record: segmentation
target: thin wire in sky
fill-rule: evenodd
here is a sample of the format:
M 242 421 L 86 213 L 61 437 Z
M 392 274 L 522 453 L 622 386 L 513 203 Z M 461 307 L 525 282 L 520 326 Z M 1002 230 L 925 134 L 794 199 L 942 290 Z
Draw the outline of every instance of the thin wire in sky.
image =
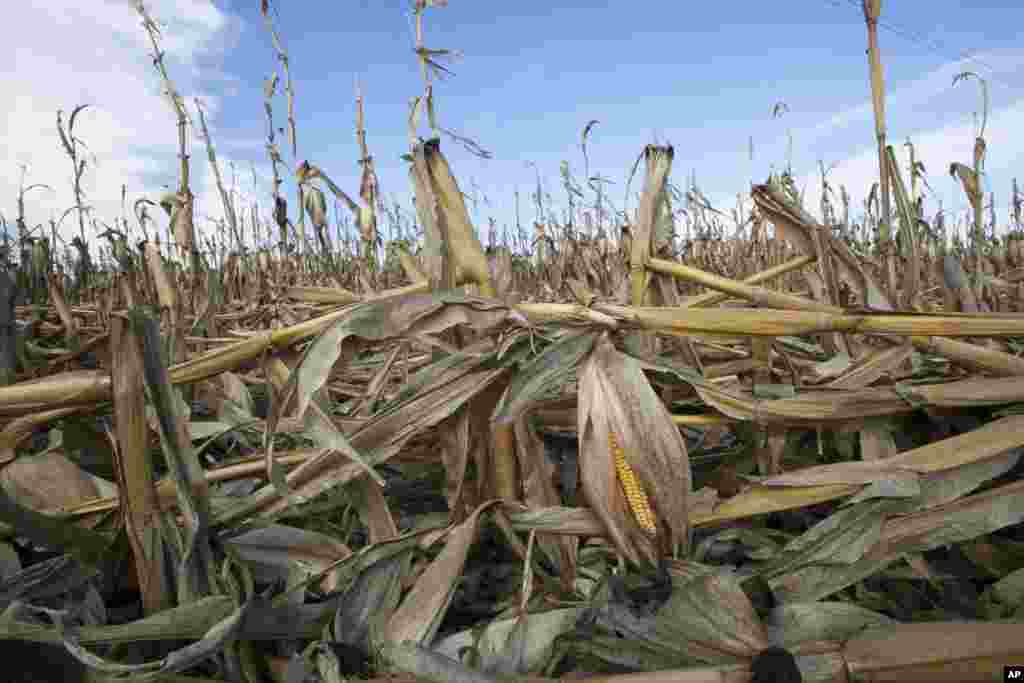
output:
M 877 24 L 888 31 L 918 45 L 938 56 L 948 59 L 954 51 L 959 59 L 965 62 L 971 62 L 985 68 L 989 73 L 985 75 L 987 79 L 1010 89 L 1016 89 L 1016 87 L 994 76 L 996 68 L 981 59 L 971 55 L 969 51 L 950 48 L 946 43 L 929 37 L 923 33 L 880 18 Z M 863 12 L 863 6 L 861 0 L 842 0 L 847 4 Z M 830 6 L 841 7 L 840 0 L 825 0 Z

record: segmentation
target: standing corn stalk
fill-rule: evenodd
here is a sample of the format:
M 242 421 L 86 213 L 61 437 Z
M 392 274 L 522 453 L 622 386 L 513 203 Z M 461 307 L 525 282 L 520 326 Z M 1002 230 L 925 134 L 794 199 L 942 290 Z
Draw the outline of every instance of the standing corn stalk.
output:
M 377 209 L 379 198 L 379 183 L 375 171 L 373 159 L 369 152 L 366 140 L 365 119 L 361 89 L 357 86 L 356 100 L 357 112 L 357 127 L 356 134 L 360 149 L 359 163 L 362 169 L 362 175 L 359 194 L 363 204 L 356 216 L 362 242 L 362 258 L 371 275 L 375 275 L 378 271 L 377 250 L 380 243 L 377 227 Z
M 330 260 L 331 254 L 326 232 L 327 220 L 326 200 L 322 191 L 311 183 L 317 179 L 323 180 L 335 197 L 345 204 L 353 214 L 364 238 L 369 234 L 375 235 L 376 216 L 373 209 L 358 204 L 320 169 L 304 160 L 296 170 L 296 176 L 303 198 L 303 204 L 300 208 L 300 212 L 308 212 L 313 223 L 324 258 Z M 369 249 L 375 262 L 376 239 L 373 239 Z M 375 199 L 376 189 L 369 191 L 365 191 L 365 195 Z M 363 191 L 368 183 L 364 165 Z M 374 175 L 372 183 L 376 187 L 376 180 Z M 371 266 L 371 272 L 375 272 L 375 266 Z
M 297 158 L 297 137 L 295 115 L 295 92 L 290 70 L 290 59 L 274 26 L 269 11 L 269 0 L 261 0 L 260 8 L 272 40 L 273 45 L 285 76 L 285 91 L 287 98 L 287 110 L 288 132 L 293 161 Z M 287 225 L 286 204 L 281 197 L 279 202 L 275 201 L 275 218 L 279 226 Z M 303 204 L 302 185 L 297 188 L 300 213 L 298 230 L 301 236 L 302 248 L 306 248 L 306 237 L 301 208 Z M 269 124 L 271 112 L 270 107 L 270 100 L 278 77 L 274 73 L 273 80 L 265 84 L 265 106 Z M 271 124 L 270 141 L 269 145 L 273 146 L 273 129 Z M 271 151 L 272 160 L 277 150 L 275 146 Z M 281 161 L 279 156 L 275 161 Z M 284 212 L 283 216 L 277 212 Z
M 272 191 L 274 203 L 273 214 L 274 223 L 278 226 L 280 246 L 283 254 L 288 254 L 288 230 L 290 223 L 287 214 L 287 200 L 281 193 L 280 189 L 283 182 L 278 168 L 283 162 L 275 138 L 272 103 L 278 80 L 278 74 L 274 73 L 264 81 L 264 108 L 267 119 L 267 126 L 268 134 L 266 147 L 271 163 L 273 177 L 272 182 Z
M 211 136 L 206 123 L 205 114 L 200 100 L 195 98 L 194 103 L 199 116 L 203 139 L 206 145 L 208 159 L 213 173 L 216 186 L 221 199 L 226 220 L 231 233 L 231 237 L 235 240 L 238 249 L 243 249 L 243 241 L 239 229 L 238 220 L 234 205 L 228 192 L 224 185 Z
M 79 157 L 78 145 L 84 143 L 74 135 L 74 127 L 77 115 L 90 105 L 79 105 L 74 108 L 69 118 L 66 133 L 62 119 L 63 112 L 58 110 L 57 119 L 57 130 L 63 146 L 71 161 L 73 169 L 72 186 L 75 201 L 75 205 L 79 226 L 79 236 L 72 242 L 78 250 L 80 255 L 79 267 L 79 285 L 86 285 L 90 273 L 92 269 L 84 225 L 85 213 L 89 210 L 83 203 L 83 193 L 81 182 L 86 166 L 86 160 Z
M 973 247 L 975 267 L 975 279 L 973 285 L 974 297 L 980 301 L 982 297 L 982 275 L 984 271 L 982 261 L 982 253 L 984 240 L 983 209 L 983 191 L 981 183 L 986 152 L 985 132 L 988 109 L 988 94 L 986 81 L 974 72 L 962 72 L 954 78 L 953 85 L 972 76 L 980 82 L 982 97 L 982 114 L 980 127 L 975 142 L 973 158 L 973 168 L 954 162 L 950 168 L 951 175 L 958 176 L 972 206 L 973 222 Z
M 892 237 L 890 227 L 890 189 L 888 169 L 885 151 L 886 145 L 885 86 L 878 41 L 878 22 L 881 11 L 881 0 L 863 0 L 863 8 L 868 34 L 868 50 L 872 96 L 879 164 L 880 196 L 879 242 L 885 256 L 887 267 L 887 287 L 891 297 L 895 300 L 896 277 L 894 260 L 892 254 Z
M 165 93 L 177 118 L 180 170 L 178 193 L 168 193 L 161 198 L 160 205 L 169 214 L 173 235 L 181 255 L 191 257 L 193 277 L 198 277 L 199 265 L 199 256 L 195 244 L 195 233 L 193 219 L 194 197 L 190 188 L 190 173 L 189 156 L 187 150 L 187 130 L 189 118 L 183 99 L 176 89 L 170 78 L 163 60 L 164 53 L 158 45 L 159 28 L 149 15 L 142 0 L 136 0 L 136 8 L 143 20 L 143 26 L 149 36 L 152 47 L 154 66 L 160 75 L 164 85 Z

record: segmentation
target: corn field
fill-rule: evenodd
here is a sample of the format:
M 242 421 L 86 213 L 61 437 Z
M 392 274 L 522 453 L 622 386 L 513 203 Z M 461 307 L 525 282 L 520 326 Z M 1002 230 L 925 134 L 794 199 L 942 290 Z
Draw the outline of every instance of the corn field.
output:
M 803 196 L 788 171 L 752 185 L 735 209 L 714 208 L 696 185 L 672 183 L 673 147 L 647 144 L 629 176 L 636 200 L 616 208 L 598 183 L 583 187 L 562 167 L 569 205 L 560 218 L 538 189 L 532 224 L 474 225 L 445 141 L 481 150 L 438 124 L 432 85 L 449 51 L 424 47 L 423 18 L 443 3 L 415 0 L 416 51 L 425 89 L 411 103 L 408 161 L 414 211 L 384 203 L 368 144 L 361 96 L 357 92 L 360 188 L 350 195 L 312 158 L 288 167 L 276 135 L 275 98 L 286 98 L 285 149 L 296 150 L 295 96 L 286 48 L 264 0 L 261 9 L 282 69 L 265 83 L 268 152 L 274 175 L 270 215 L 225 189 L 202 107 L 196 102 L 199 130 L 162 57 L 159 31 L 141 0 L 134 1 L 157 73 L 177 118 L 179 186 L 99 230 L 74 179 L 79 234 L 60 252 L 56 225 L 29 227 L 21 185 L 15 236 L 4 230 L 0 292 L 0 584 L 5 600 L 1 642 L 38 680 L 299 682 L 351 680 L 677 682 L 1002 680 L 1003 667 L 1024 662 L 1024 227 L 1016 182 L 1008 216 L 1001 218 L 979 189 L 987 149 L 982 125 L 972 160 L 948 160 L 971 206 L 970 223 L 946 225 L 945 213 L 929 214 L 921 167 L 901 168 L 886 137 L 877 26 L 881 1 L 864 0 L 880 174 L 861 211 L 827 181 L 816 201 Z M 186 142 L 202 140 L 224 204 L 213 231 L 197 227 Z M 74 123 L 81 107 L 58 121 L 59 142 L 79 169 Z M 347 216 L 331 224 L 330 200 Z

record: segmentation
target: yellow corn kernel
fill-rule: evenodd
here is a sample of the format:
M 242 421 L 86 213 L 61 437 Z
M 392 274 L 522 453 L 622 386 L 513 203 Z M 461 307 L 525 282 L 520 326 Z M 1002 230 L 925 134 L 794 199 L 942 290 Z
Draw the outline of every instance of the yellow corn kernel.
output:
M 628 502 L 639 525 L 649 533 L 656 533 L 657 529 L 654 512 L 642 485 L 633 469 L 626 460 L 624 450 L 618 442 L 615 432 L 609 431 L 609 447 L 614 459 L 619 480 Z

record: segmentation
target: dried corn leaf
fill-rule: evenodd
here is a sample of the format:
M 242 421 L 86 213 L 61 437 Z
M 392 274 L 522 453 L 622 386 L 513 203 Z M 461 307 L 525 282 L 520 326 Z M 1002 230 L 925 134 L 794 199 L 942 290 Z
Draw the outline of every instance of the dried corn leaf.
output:
M 553 484 L 554 465 L 544 454 L 544 446 L 536 432 L 528 423 L 527 418 L 518 420 L 515 426 L 515 438 L 519 467 L 523 484 L 523 498 L 531 508 L 547 508 L 560 505 L 560 497 Z M 564 586 L 571 589 L 576 579 L 577 554 L 579 539 L 570 536 L 554 537 L 548 534 L 539 534 L 536 540 L 545 556 L 551 559 Z
M 14 419 L 7 423 L 0 432 L 0 465 L 5 465 L 14 460 L 16 456 L 15 449 L 22 444 L 42 427 L 63 417 L 79 412 L 79 407 L 69 407 L 32 413 L 28 415 Z
M 894 371 L 912 355 L 914 349 L 908 344 L 874 351 L 862 358 L 855 364 L 827 385 L 830 389 L 858 389 L 868 386 L 886 374 Z
M 918 292 L 920 271 L 920 258 L 917 241 L 918 218 L 916 210 L 911 204 L 893 148 L 890 146 L 886 148 L 885 160 L 895 197 L 901 226 L 899 235 L 903 253 L 908 255 L 903 282 L 903 295 L 902 308 L 912 309 Z
M 632 303 L 638 306 L 644 304 L 647 291 L 652 275 L 646 269 L 647 262 L 656 246 L 659 211 L 664 201 L 665 183 L 671 169 L 674 151 L 671 146 L 647 145 L 644 150 L 646 169 L 643 189 L 639 207 L 637 224 L 632 227 L 633 237 L 630 251 L 631 293 Z
M 0 487 L 0 521 L 10 525 L 17 530 L 19 535 L 30 539 L 35 543 L 44 547 L 59 548 L 72 555 L 83 565 L 88 568 L 99 566 L 106 556 L 110 544 L 104 535 L 76 525 L 67 524 L 64 520 L 48 515 L 42 514 L 21 505 L 5 492 L 4 487 Z
M 465 405 L 440 424 L 438 430 L 438 436 L 440 443 L 440 457 L 445 469 L 445 479 L 444 492 L 449 508 L 460 520 L 466 496 L 464 489 L 467 469 L 470 459 L 470 412 Z M 489 453 L 485 444 L 477 444 L 483 451 L 475 453 L 477 466 L 482 478 L 486 478 L 487 466 L 489 459 Z M 482 482 L 478 482 L 478 487 Z
M 423 372 L 431 375 L 432 381 L 417 388 L 414 393 L 383 409 L 372 419 L 347 436 L 349 443 L 372 467 L 396 455 L 412 437 L 441 422 L 507 370 L 503 368 L 479 370 L 487 360 L 470 356 L 446 360 L 427 368 Z M 288 475 L 288 484 L 294 494 L 308 498 L 345 483 L 365 473 L 364 466 L 341 459 L 335 451 L 327 451 L 305 462 Z M 219 513 L 217 521 L 222 524 L 258 513 L 264 517 L 271 517 L 287 509 L 287 503 L 272 486 L 262 488 L 248 498 Z
M 55 273 L 50 273 L 48 280 L 50 298 L 57 312 L 64 329 L 64 336 L 67 344 L 73 350 L 79 347 L 80 343 L 78 335 L 78 322 L 73 316 L 70 308 L 64 296 L 63 288 L 60 281 L 60 277 Z
M 860 300 L 872 308 L 885 311 L 893 310 L 893 304 L 871 274 L 860 264 L 851 250 L 841 241 L 835 238 L 811 216 L 777 189 L 768 185 L 759 185 L 752 188 L 751 195 L 762 214 L 775 225 L 780 237 L 796 246 L 802 253 L 816 256 L 815 233 L 826 251 L 833 259 L 837 275 L 860 295 Z
M 494 421 L 498 424 L 509 424 L 517 421 L 541 400 L 552 395 L 560 393 L 563 388 L 573 377 L 580 362 L 593 348 L 597 335 L 591 331 L 567 335 L 545 349 L 516 373 L 495 412 Z
M 861 459 L 866 462 L 873 462 L 890 459 L 896 456 L 898 452 L 894 437 L 887 421 L 866 425 L 859 433 Z
M 310 344 L 292 375 L 297 403 L 297 415 L 303 415 L 313 394 L 323 386 L 343 351 L 343 346 L 347 338 L 352 337 L 370 341 L 379 341 L 406 336 L 420 336 L 436 334 L 457 325 L 466 325 L 477 331 L 493 328 L 508 319 L 511 311 L 501 303 L 452 293 L 439 293 L 407 296 L 361 304 L 350 309 L 345 316 L 327 328 Z
M 24 455 L 0 470 L 0 482 L 9 496 L 27 508 L 41 512 L 53 512 L 73 507 L 87 500 L 96 498 L 99 494 L 99 489 L 90 475 L 79 467 L 60 451 L 52 450 L 36 455 Z
M 310 405 L 303 419 L 304 434 L 319 447 L 336 451 L 362 466 L 367 474 L 380 486 L 385 486 L 386 482 L 380 474 L 374 470 L 370 464 L 352 445 L 349 440 L 333 421 L 330 416 L 315 399 Z
M 491 501 L 482 504 L 462 523 L 452 528 L 448 534 L 444 547 L 438 556 L 423 573 L 409 592 L 388 623 L 384 637 L 387 641 L 398 642 L 410 641 L 422 644 L 430 643 L 434 638 L 454 595 L 454 590 L 462 573 L 469 551 L 477 536 L 481 514 L 499 501 Z
M 916 480 L 922 475 L 958 468 L 997 456 L 1011 449 L 1024 445 L 1024 416 L 1011 416 L 997 420 L 975 430 L 898 454 L 886 459 L 867 462 L 849 462 L 823 465 L 804 469 L 767 479 L 760 483 L 765 486 L 819 486 L 839 484 L 865 484 L 890 479 L 905 479 Z

